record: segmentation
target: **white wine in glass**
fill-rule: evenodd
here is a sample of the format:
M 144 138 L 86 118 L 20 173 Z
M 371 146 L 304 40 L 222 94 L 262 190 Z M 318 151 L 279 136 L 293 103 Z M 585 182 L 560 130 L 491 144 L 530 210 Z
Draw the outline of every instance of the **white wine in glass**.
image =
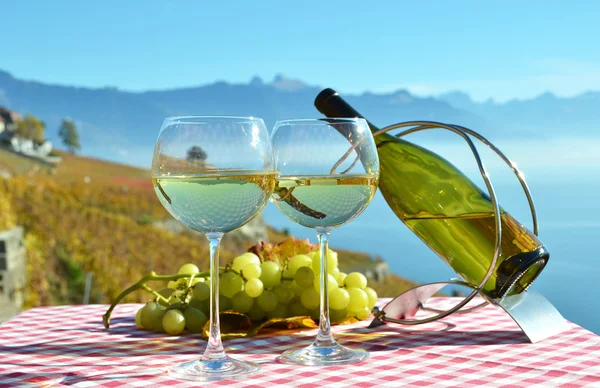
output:
M 190 116 L 168 118 L 164 121 L 155 148 L 152 165 L 153 184 L 158 198 L 167 211 L 182 224 L 205 235 L 210 245 L 210 332 L 207 347 L 201 358 L 170 367 L 169 373 L 178 378 L 201 381 L 215 381 L 248 376 L 260 370 L 257 364 L 233 359 L 225 354 L 221 340 L 219 317 L 219 244 L 223 234 L 243 226 L 260 212 L 268 201 L 274 188 L 276 176 L 271 143 L 263 121 L 259 118 L 239 117 Z
M 328 263 L 327 256 L 330 231 L 351 221 L 361 214 L 371 201 L 376 191 L 379 174 L 379 163 L 375 143 L 365 119 L 335 119 L 286 120 L 277 122 L 271 137 L 273 146 L 278 177 L 273 196 L 275 204 L 284 215 L 294 222 L 316 230 L 320 245 L 320 308 L 319 331 L 316 340 L 308 347 L 286 351 L 280 358 L 285 362 L 304 365 L 330 365 L 354 363 L 365 360 L 369 355 L 365 350 L 347 348 L 337 343 L 332 336 L 329 316 Z

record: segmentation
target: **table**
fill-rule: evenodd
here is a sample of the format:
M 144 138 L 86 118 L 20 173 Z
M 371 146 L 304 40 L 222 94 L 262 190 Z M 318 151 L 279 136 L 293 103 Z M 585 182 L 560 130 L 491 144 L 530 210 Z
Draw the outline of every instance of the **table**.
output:
M 343 326 L 334 326 L 335 337 L 343 344 L 368 350 L 372 354 L 368 360 L 360 364 L 331 367 L 299 367 L 276 362 L 275 357 L 290 347 L 309 343 L 317 333 L 315 329 L 296 331 L 280 330 L 250 338 L 229 339 L 224 342 L 227 353 L 243 360 L 251 360 L 262 364 L 263 370 L 252 378 L 212 383 L 208 386 L 258 387 L 281 386 L 315 387 L 418 386 L 502 387 L 509 386 L 600 386 L 600 337 L 574 324 L 569 331 L 536 344 L 530 344 L 514 322 L 500 308 L 489 306 L 470 314 L 450 316 L 442 321 L 418 326 L 386 325 L 371 329 L 367 327 L 369 321 Z M 174 380 L 164 372 L 166 366 L 195 358 L 204 348 L 205 341 L 196 336 L 173 337 L 136 329 L 134 315 L 140 304 L 122 304 L 115 309 L 110 330 L 104 330 L 101 319 L 107 305 L 93 305 L 42 307 L 29 310 L 0 325 L 0 387 L 26 386 L 131 387 L 170 386 L 175 387 L 201 386 L 195 383 Z M 435 302 L 442 306 L 449 298 L 440 298 Z M 380 305 L 388 301 L 382 298 Z

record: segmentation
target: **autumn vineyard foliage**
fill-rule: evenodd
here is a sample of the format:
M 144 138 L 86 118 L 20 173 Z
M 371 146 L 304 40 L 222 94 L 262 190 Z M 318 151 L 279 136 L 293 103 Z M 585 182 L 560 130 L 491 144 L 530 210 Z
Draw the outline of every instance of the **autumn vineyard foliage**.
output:
M 169 217 L 156 198 L 149 177 L 149 171 L 86 158 L 62 154 L 64 160 L 55 170 L 49 171 L 35 168 L 8 179 L 0 178 L 0 231 L 18 225 L 24 226 L 27 255 L 27 288 L 25 292 L 25 307 L 71 303 L 81 303 L 86 273 L 93 273 L 91 302 L 110 302 L 126 287 L 151 270 L 164 274 L 175 273 L 179 266 L 187 262 L 193 262 L 204 268 L 208 267 L 208 244 L 199 236 L 186 233 L 179 235 L 152 226 L 153 221 Z M 240 248 L 225 243 L 221 252 L 222 261 L 228 261 L 240 252 Z M 140 292 L 130 297 L 128 301 L 143 301 L 149 296 Z M 0 154 L 0 168 L 3 159 Z
M 9 207 L 16 222 L 24 227 L 26 234 L 25 244 L 28 256 L 28 288 L 26 294 L 26 306 L 57 304 L 68 302 L 81 302 L 81 295 L 70 288 L 83 286 L 83 273 L 93 272 L 94 290 L 93 294 L 101 303 L 114 299 L 122 289 L 133 283 L 151 269 L 159 273 L 169 273 L 178 265 L 191 260 L 206 266 L 207 246 L 202 240 L 184 235 L 178 236 L 138 222 L 124 214 L 118 214 L 113 211 L 130 202 L 127 195 L 106 195 L 115 202 L 105 206 L 87 205 L 86 191 L 77 186 L 63 188 L 51 182 L 41 184 L 29 179 L 20 178 L 0 181 L 0 198 L 3 203 L 12 200 L 12 204 L 1 204 L 2 209 Z M 96 194 L 89 197 L 90 203 L 97 204 L 105 201 L 96 201 Z

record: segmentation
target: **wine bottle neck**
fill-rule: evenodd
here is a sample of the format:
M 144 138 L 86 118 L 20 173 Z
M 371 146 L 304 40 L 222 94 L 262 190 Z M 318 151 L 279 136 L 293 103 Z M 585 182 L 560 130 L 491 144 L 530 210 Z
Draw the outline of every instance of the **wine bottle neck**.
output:
M 314 104 L 317 109 L 323 114 L 328 117 L 351 118 L 357 117 L 360 118 L 365 118 L 342 98 L 339 95 L 336 91 L 330 88 L 327 88 L 320 92 L 316 98 Z M 373 132 L 379 129 L 371 123 L 367 122 Z
M 319 111 L 327 117 L 334 118 L 352 118 L 356 117 L 365 119 L 365 117 L 358 112 L 349 104 L 334 90 L 330 88 L 326 88 L 319 93 L 316 98 L 314 104 Z M 388 133 L 375 137 L 375 142 L 378 147 L 385 142 L 393 141 L 398 142 L 397 139 L 392 138 Z M 369 126 L 372 133 L 378 132 L 379 128 L 367 120 Z

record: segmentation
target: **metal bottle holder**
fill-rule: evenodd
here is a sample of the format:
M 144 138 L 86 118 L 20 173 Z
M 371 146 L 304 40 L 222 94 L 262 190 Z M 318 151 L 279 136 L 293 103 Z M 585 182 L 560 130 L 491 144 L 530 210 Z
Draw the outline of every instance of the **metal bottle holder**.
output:
M 381 309 L 376 308 L 372 311 L 375 317 L 369 327 L 375 327 L 388 322 L 409 325 L 429 323 L 443 318 L 455 313 L 459 314 L 472 312 L 491 303 L 504 309 L 518 325 L 531 342 L 534 343 L 565 331 L 570 328 L 567 322 L 550 302 L 538 292 L 527 290 L 515 295 L 492 299 L 480 291 L 494 272 L 501 249 L 502 228 L 501 221 L 501 214 L 496 195 L 490 179 L 477 150 L 470 136 L 474 137 L 492 149 L 513 171 L 521 184 L 529 203 L 533 220 L 533 233 L 538 236 L 538 223 L 536 209 L 529 189 L 523 175 L 511 161 L 495 146 L 477 132 L 461 126 L 428 121 L 410 121 L 391 125 L 374 133 L 375 136 L 400 128 L 410 128 L 395 135 L 399 138 L 406 135 L 435 128 L 446 129 L 462 137 L 467 143 L 475 159 L 490 196 L 494 212 L 496 238 L 493 258 L 486 274 L 478 285 L 455 279 L 445 282 L 437 282 L 418 286 L 399 295 Z M 456 305 L 446 310 L 441 310 L 425 307 L 424 303 L 446 285 L 455 285 L 471 288 L 472 292 Z M 478 293 L 486 300 L 476 306 L 464 308 Z M 421 310 L 436 314 L 425 318 L 416 318 L 416 314 Z

